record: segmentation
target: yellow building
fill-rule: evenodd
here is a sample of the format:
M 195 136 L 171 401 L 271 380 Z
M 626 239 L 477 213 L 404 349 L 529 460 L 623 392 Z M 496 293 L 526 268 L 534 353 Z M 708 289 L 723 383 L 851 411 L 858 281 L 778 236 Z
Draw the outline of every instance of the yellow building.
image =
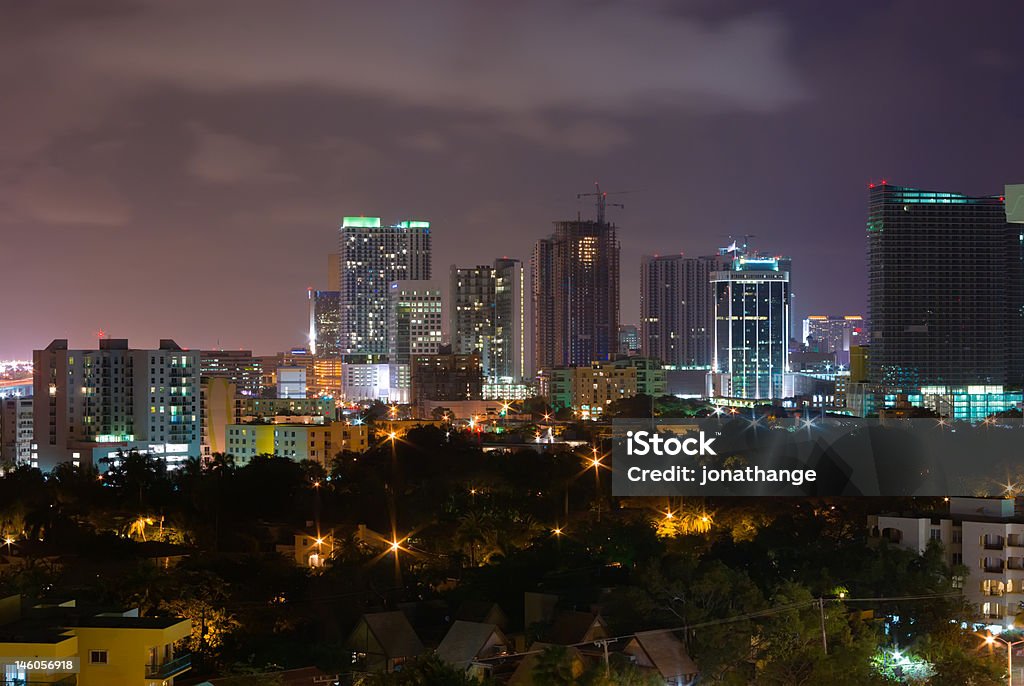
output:
M 232 424 L 227 427 L 227 452 L 241 462 L 245 462 L 257 456 L 267 454 L 290 458 L 297 461 L 308 460 L 319 462 L 326 467 L 340 451 L 363 452 L 369 448 L 369 431 L 366 425 L 351 425 L 338 422 L 329 423 L 297 422 L 282 422 L 261 424 Z
M 0 664 L 4 665 L 0 683 L 54 684 L 60 686 L 173 686 L 174 678 L 191 669 L 191 655 L 175 655 L 174 645 L 191 634 L 191 620 L 178 618 L 139 617 L 137 609 L 121 613 L 92 614 L 81 610 L 73 600 L 59 605 L 26 607 L 22 597 L 15 595 L 0 600 Z M 50 662 L 50 669 L 31 669 L 32 663 L 20 667 L 10 661 L 25 658 Z
M 633 366 L 618 366 L 614 363 L 596 362 L 587 367 L 572 367 L 548 369 L 540 371 L 540 385 L 541 393 L 554 408 L 570 407 L 579 412 L 581 417 L 594 419 L 602 415 L 607 406 L 614 401 L 633 397 L 638 394 L 638 369 Z

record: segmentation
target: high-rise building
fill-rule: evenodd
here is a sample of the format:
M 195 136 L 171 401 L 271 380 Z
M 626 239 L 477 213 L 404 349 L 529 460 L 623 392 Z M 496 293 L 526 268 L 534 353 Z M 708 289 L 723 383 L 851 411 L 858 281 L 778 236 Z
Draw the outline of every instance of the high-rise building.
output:
M 550 368 L 564 366 L 588 366 L 593 362 L 613 359 L 618 349 L 619 305 L 619 261 L 620 249 L 615 225 L 601 221 L 574 221 L 556 222 L 554 234 L 537 242 L 533 252 L 534 362 L 535 368 Z
M 393 364 L 409 364 L 412 356 L 424 354 L 436 354 L 441 344 L 443 319 L 441 290 L 426 281 L 399 281 L 389 284 L 388 313 L 388 344 L 387 351 L 389 362 Z
M 784 376 L 788 369 L 790 314 L 789 274 L 780 267 L 789 262 L 788 258 L 768 257 L 734 250 L 727 269 L 712 272 L 710 276 L 715 298 L 714 358 L 711 370 L 721 379 L 720 394 L 732 397 L 754 399 L 774 399 L 783 398 Z
M 425 280 L 431 278 L 431 238 L 429 221 L 403 221 L 391 226 L 382 226 L 379 217 L 346 217 L 339 230 L 339 284 L 341 353 L 347 356 L 386 356 L 389 342 L 388 323 L 388 297 L 390 284 L 396 281 Z
M 618 337 L 618 354 L 627 356 L 639 354 L 641 348 L 639 328 L 634 325 L 628 324 L 619 326 Z
M 1020 228 L 1007 222 L 1003 195 L 971 196 L 958 193 L 929 191 L 883 183 L 870 186 L 867 228 L 869 273 L 870 381 L 890 387 L 914 388 L 924 385 L 1000 384 L 1021 382 L 1022 245 Z
M 322 291 L 309 289 L 308 293 L 309 311 L 309 350 L 313 355 L 323 357 L 338 357 L 341 353 L 340 326 L 340 295 L 338 291 Z
M 94 462 L 133 450 L 165 458 L 171 466 L 200 453 L 200 351 L 185 351 L 172 340 L 161 340 L 158 350 L 129 350 L 127 339 L 100 339 L 98 350 L 68 350 L 67 340 L 55 340 L 44 349 L 34 351 L 34 449 L 32 459 L 45 472 L 61 462 Z
M 834 353 L 836 363 L 848 367 L 850 363 L 850 346 L 862 346 L 868 343 L 866 324 L 862 316 L 858 315 L 833 316 L 819 315 L 811 315 L 803 320 L 803 333 L 802 342 L 812 351 L 822 353 Z
M 485 265 L 468 268 L 452 266 L 450 274 L 450 300 L 449 315 L 452 346 L 456 354 L 479 353 L 485 378 L 491 383 L 517 383 L 525 377 L 526 370 L 524 330 L 526 318 L 524 300 L 525 275 L 521 260 L 499 258 L 490 266 Z
M 264 365 L 262 358 L 254 356 L 251 350 L 205 350 L 200 352 L 201 360 L 201 376 L 212 378 L 224 378 L 236 385 L 239 395 L 257 397 L 261 395 L 263 388 Z
M 641 350 L 645 357 L 661 360 L 665 365 L 676 369 L 695 368 L 709 368 L 713 360 L 714 320 L 715 312 L 711 273 L 726 266 L 726 261 L 717 256 L 686 257 L 681 255 L 644 256 L 641 267 Z

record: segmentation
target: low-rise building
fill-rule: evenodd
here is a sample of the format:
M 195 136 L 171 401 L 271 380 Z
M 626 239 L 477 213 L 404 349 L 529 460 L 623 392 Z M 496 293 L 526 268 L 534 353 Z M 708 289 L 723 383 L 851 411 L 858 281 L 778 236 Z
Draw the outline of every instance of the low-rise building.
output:
M 17 466 L 31 464 L 31 447 L 33 440 L 33 398 L 29 395 L 0 398 L 0 466 L 5 465 Z
M 327 466 L 338 452 L 363 452 L 369 448 L 369 431 L 367 425 L 352 425 L 339 422 L 282 422 L 270 423 L 232 424 L 227 427 L 227 452 L 243 463 L 260 455 L 273 455 L 290 458 L 297 461 L 311 460 Z
M 596 418 L 602 415 L 608 405 L 617 400 L 633 397 L 638 394 L 637 384 L 638 368 L 631 366 L 618 366 L 614 363 L 596 362 L 587 367 L 565 367 L 541 370 L 539 375 L 541 395 L 546 398 L 549 404 L 556 409 L 570 408 L 578 412 L 585 418 Z
M 60 686 L 173 686 L 175 678 L 191 669 L 191 655 L 175 653 L 175 644 L 191 634 L 191 621 L 183 618 L 140 617 L 137 609 L 119 612 L 94 612 L 84 610 L 74 601 L 53 605 L 29 605 L 20 595 L 0 599 L 0 663 L 5 665 L 1 684 L 52 684 Z M 14 658 L 30 658 L 57 662 L 58 670 L 46 672 L 24 668 L 12 662 Z

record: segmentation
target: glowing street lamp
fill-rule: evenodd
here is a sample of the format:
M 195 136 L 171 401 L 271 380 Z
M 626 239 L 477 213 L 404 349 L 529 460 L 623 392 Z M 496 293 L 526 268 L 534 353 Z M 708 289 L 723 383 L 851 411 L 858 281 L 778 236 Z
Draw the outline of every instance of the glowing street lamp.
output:
M 998 642 L 1004 644 L 1007 650 L 1007 682 L 1008 686 L 1013 686 L 1013 664 L 1012 660 L 1013 656 L 1013 647 L 1024 643 L 1024 639 L 1016 641 L 1009 641 L 998 636 L 988 633 L 984 638 L 984 644 L 990 647 L 994 646 Z

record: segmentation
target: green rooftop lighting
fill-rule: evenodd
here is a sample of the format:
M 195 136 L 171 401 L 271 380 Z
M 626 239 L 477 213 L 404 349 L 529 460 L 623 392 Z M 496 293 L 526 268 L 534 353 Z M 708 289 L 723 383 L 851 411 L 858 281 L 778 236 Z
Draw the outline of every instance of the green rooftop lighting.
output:
M 380 228 L 381 224 L 381 219 L 378 217 L 344 217 L 342 227 L 346 228 L 350 227 L 355 228 Z
M 414 220 L 408 220 L 406 221 L 399 222 L 398 226 L 402 228 L 430 228 L 430 221 Z

